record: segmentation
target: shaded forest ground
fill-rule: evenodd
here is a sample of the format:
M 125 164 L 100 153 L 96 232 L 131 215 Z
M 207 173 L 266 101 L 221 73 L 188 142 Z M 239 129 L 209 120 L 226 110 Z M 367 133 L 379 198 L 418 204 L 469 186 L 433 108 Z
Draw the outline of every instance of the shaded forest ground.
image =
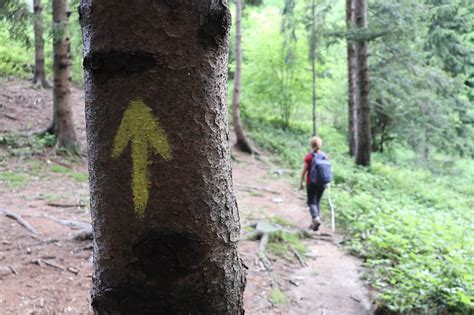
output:
M 2 81 L 0 96 L 0 133 L 2 140 L 0 147 L 0 209 L 10 210 L 22 215 L 38 232 L 35 236 L 15 221 L 0 215 L 0 314 L 86 314 L 91 312 L 89 292 L 92 278 L 91 242 L 71 240 L 80 227 L 71 225 L 71 221 L 89 223 L 87 169 L 85 157 L 66 157 L 56 155 L 47 138 L 23 139 L 14 134 L 48 127 L 52 111 L 51 92 L 32 88 L 29 83 L 18 81 Z M 284 247 L 276 247 L 268 253 L 278 287 L 257 256 L 259 241 L 241 241 L 240 252 L 248 268 L 248 281 L 245 296 L 245 307 L 248 314 L 359 314 L 370 313 L 371 304 L 368 290 L 359 279 L 360 273 L 359 261 L 345 254 L 338 244 L 340 237 L 329 237 L 330 230 L 324 226 L 317 239 L 306 239 L 294 245 L 302 248 L 301 263 L 293 252 Z M 260 159 L 234 152 L 233 178 L 244 232 L 253 224 L 264 221 L 294 228 L 306 228 L 309 224 L 309 216 L 306 211 L 303 194 L 290 184 L 282 170 L 264 154 Z M 81 90 L 73 89 L 73 106 L 77 132 L 85 155 L 85 142 L 83 108 L 84 97 Z

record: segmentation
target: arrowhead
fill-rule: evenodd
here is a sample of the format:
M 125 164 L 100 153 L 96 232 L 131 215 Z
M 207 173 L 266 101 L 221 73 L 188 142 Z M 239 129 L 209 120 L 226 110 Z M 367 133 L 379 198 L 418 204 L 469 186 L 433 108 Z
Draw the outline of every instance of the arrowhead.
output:
M 132 188 L 135 211 L 139 217 L 143 217 L 148 200 L 149 189 L 148 162 L 148 151 L 149 147 L 153 148 L 155 154 L 159 154 L 167 161 L 171 160 L 172 155 L 165 131 L 161 127 L 157 119 L 153 114 L 152 110 L 142 100 L 136 100 L 131 102 L 125 112 L 115 138 L 112 151 L 112 158 L 117 159 L 125 149 L 130 141 L 133 167 L 132 170 Z
M 159 124 L 158 120 L 154 116 L 150 107 L 148 107 L 142 100 L 131 101 L 123 116 L 122 121 L 116 135 L 112 152 L 112 156 L 115 160 L 124 151 L 127 146 L 129 141 L 140 143 L 144 142 L 151 146 L 154 150 L 155 154 L 159 154 L 167 161 L 172 158 L 171 150 L 169 146 L 166 134 Z

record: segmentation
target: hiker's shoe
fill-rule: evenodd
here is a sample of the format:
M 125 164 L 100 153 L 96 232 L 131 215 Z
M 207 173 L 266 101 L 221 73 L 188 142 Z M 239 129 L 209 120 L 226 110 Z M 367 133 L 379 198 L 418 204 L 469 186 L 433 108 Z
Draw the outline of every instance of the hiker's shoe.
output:
M 310 227 L 313 231 L 318 231 L 320 226 L 322 222 L 320 218 L 321 217 L 317 217 L 315 218 L 314 218 Z

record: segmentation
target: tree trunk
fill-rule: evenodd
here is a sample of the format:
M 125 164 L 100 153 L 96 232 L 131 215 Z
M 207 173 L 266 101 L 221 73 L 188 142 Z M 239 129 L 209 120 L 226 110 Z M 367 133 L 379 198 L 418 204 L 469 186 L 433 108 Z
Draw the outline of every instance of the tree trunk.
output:
M 241 84 L 242 62 L 242 58 L 241 35 L 242 33 L 241 26 L 242 4 L 241 0 L 236 0 L 236 35 L 235 48 L 236 66 L 234 74 L 234 83 L 232 103 L 232 113 L 233 125 L 237 140 L 235 147 L 244 152 L 250 153 L 254 153 L 254 150 L 245 134 L 241 123 L 240 114 L 240 94 Z
M 359 98 L 358 102 L 356 104 L 356 118 L 357 126 L 356 130 L 357 134 L 356 139 L 356 164 L 359 165 L 366 166 L 370 165 L 371 145 L 371 134 L 370 111 L 369 86 L 368 55 L 368 44 L 367 40 L 358 40 L 357 45 L 357 52 L 358 54 L 357 63 Z M 356 11 L 355 9 L 356 24 L 359 30 L 366 29 L 367 27 L 367 0 L 356 0 Z
M 42 9 L 41 0 L 33 0 L 34 16 L 34 25 L 35 47 L 35 68 L 34 72 L 33 83 L 40 83 L 43 88 L 50 88 L 51 86 L 47 81 L 45 75 L 44 50 L 43 27 L 42 13 Z
M 85 93 L 92 222 L 94 233 L 94 273 L 91 304 L 97 314 L 243 314 L 242 296 L 245 283 L 245 272 L 237 251 L 239 236 L 239 216 L 232 188 L 226 105 L 226 87 L 230 17 L 226 0 L 137 2 L 132 0 L 82 0 L 80 8 L 84 45 Z
M 71 76 L 71 66 L 70 43 L 68 28 L 68 17 L 69 13 L 67 0 L 53 0 L 52 4 L 53 18 L 53 47 L 54 61 L 53 66 L 54 76 L 53 99 L 53 106 L 54 110 L 53 119 L 53 126 L 54 132 L 57 137 L 57 144 L 58 148 L 71 152 L 76 152 L 78 148 L 73 122 L 73 117 L 71 105 L 71 92 L 70 88 Z
M 312 76 L 312 136 L 316 136 L 317 132 L 316 119 L 316 107 L 317 103 L 316 92 L 316 64 L 315 66 L 316 58 L 316 34 L 315 25 L 316 21 L 315 10 L 315 0 L 312 0 L 311 16 L 312 18 L 311 34 L 310 53 L 311 64 Z
M 355 105 L 357 102 L 357 64 L 354 41 L 347 40 L 347 52 L 348 74 L 348 138 L 349 152 L 350 156 L 355 156 L 356 132 L 357 123 L 356 125 Z M 354 0 L 346 0 L 346 14 L 347 30 L 352 31 L 355 24 L 355 5 Z

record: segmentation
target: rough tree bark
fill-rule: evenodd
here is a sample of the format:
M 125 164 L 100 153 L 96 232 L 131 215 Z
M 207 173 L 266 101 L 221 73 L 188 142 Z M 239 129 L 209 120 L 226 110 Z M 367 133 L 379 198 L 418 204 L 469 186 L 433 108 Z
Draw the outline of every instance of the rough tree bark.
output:
M 94 273 L 92 295 L 92 304 L 96 314 L 243 314 L 242 297 L 245 282 L 245 273 L 237 249 L 239 237 L 239 215 L 232 189 L 230 154 L 227 125 L 226 94 L 228 43 L 230 16 L 226 0 L 186 1 L 82 0 L 80 6 L 81 25 L 83 30 L 87 129 L 92 221 L 94 233 Z
M 242 31 L 241 27 L 242 5 L 242 0 L 236 0 L 236 29 L 235 48 L 236 66 L 234 74 L 234 82 L 232 104 L 232 111 L 233 127 L 236 135 L 237 141 L 235 146 L 240 150 L 244 152 L 251 153 L 255 152 L 248 139 L 244 131 L 243 127 L 241 123 L 240 114 L 240 94 L 241 84 L 242 62 L 242 56 L 241 37 Z
M 357 86 L 359 90 L 358 99 L 356 103 L 356 121 L 357 125 L 356 132 L 356 153 L 355 160 L 357 165 L 367 166 L 370 165 L 371 149 L 371 126 L 370 117 L 369 80 L 368 57 L 368 41 L 363 39 L 357 41 L 357 66 L 358 82 Z M 367 28 L 367 0 L 356 0 L 355 12 L 356 24 L 359 31 Z
M 35 47 L 35 67 L 34 72 L 33 83 L 39 83 L 44 88 L 49 88 L 51 87 L 45 76 L 44 46 L 43 30 L 42 7 L 41 0 L 33 0 L 34 16 L 34 25 Z
M 355 112 L 355 105 L 358 101 L 357 96 L 357 61 L 356 59 L 357 55 L 355 51 L 356 47 L 355 46 L 354 41 L 347 39 L 347 52 L 348 74 L 348 138 L 349 152 L 350 156 L 355 156 L 356 130 L 357 125 L 355 119 L 356 119 Z M 355 24 L 355 0 L 346 0 L 346 16 L 347 30 L 352 31 Z
M 68 8 L 68 4 L 67 0 L 52 0 L 53 26 L 53 53 L 54 57 L 53 68 L 54 79 L 53 92 L 53 118 L 52 129 L 57 138 L 57 144 L 58 148 L 66 150 L 70 152 L 76 152 L 78 148 L 78 144 L 74 128 L 71 104 L 71 66 L 70 41 L 68 27 L 68 17 L 70 13 Z

